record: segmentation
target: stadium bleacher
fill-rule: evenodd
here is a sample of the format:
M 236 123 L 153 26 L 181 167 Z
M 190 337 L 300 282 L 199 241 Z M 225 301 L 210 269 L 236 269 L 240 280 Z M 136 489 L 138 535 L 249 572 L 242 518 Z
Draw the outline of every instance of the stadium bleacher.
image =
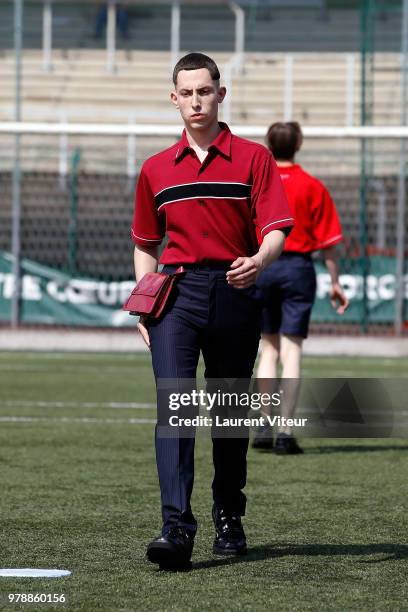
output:
M 281 52 L 360 52 L 360 13 L 355 4 L 348 8 L 348 2 L 336 2 L 337 8 L 323 9 L 330 3 L 319 0 L 267 0 L 261 1 L 239 0 L 245 10 L 247 26 L 245 46 L 247 51 Z M 193 3 L 183 2 L 181 9 L 182 28 L 181 35 L 181 46 L 182 50 L 201 49 L 232 52 L 234 44 L 234 16 L 227 3 Z M 170 47 L 170 2 L 163 0 L 158 2 L 141 0 L 136 3 L 129 3 L 129 37 L 125 40 L 118 36 L 118 46 L 127 49 L 164 51 Z M 95 40 L 94 35 L 96 9 L 95 2 L 59 1 L 53 3 L 53 45 L 55 49 L 104 48 L 104 40 Z M 24 20 L 24 48 L 40 49 L 42 44 L 42 1 L 25 1 Z M 399 41 L 395 34 L 400 28 L 399 13 L 380 14 L 381 24 L 376 37 L 376 49 L 380 52 L 399 52 Z M 0 49 L 10 49 L 13 45 L 12 31 L 7 24 L 12 23 L 12 1 L 6 0 L 0 3 Z
M 177 123 L 177 114 L 169 102 L 171 56 L 170 51 L 170 2 L 129 3 L 129 37 L 125 40 L 117 34 L 116 71 L 112 74 L 106 71 L 106 40 L 96 40 L 94 34 L 97 6 L 95 2 L 53 2 L 52 71 L 44 72 L 42 52 L 42 1 L 25 2 L 22 108 L 22 119 L 28 121 L 54 121 L 116 123 Z M 354 2 L 339 3 L 345 8 L 327 8 L 330 3 L 319 0 L 240 0 L 246 16 L 245 54 L 242 71 L 233 73 L 229 96 L 231 104 L 227 114 L 231 124 L 268 126 L 274 120 L 293 117 L 306 126 L 359 124 L 361 98 L 360 15 Z M 234 15 L 226 3 L 201 4 L 186 0 L 181 7 L 181 50 L 199 49 L 213 53 L 226 77 L 226 66 L 234 54 Z M 398 20 L 397 12 L 379 16 L 381 27 L 377 27 L 374 81 L 376 103 L 374 107 L 373 123 L 379 125 L 399 124 L 399 87 Z M 14 61 L 12 49 L 12 1 L 0 3 L 0 121 L 14 119 Z M 89 155 L 82 157 L 82 167 L 91 172 L 109 170 L 121 174 L 126 166 L 123 156 L 123 140 L 85 139 Z M 24 137 L 23 168 L 27 171 L 56 171 L 58 167 L 58 143 L 55 138 L 28 135 Z M 150 138 L 137 141 L 137 168 L 145 157 L 167 143 Z M 0 152 L 0 168 L 8 172 L 12 166 L 12 140 L 4 135 Z M 339 172 L 339 155 L 333 155 L 333 172 Z M 70 139 L 71 147 L 84 145 L 84 139 Z M 110 151 L 109 166 L 104 155 L 107 146 Z M 342 163 L 344 172 L 350 172 L 350 164 Z
M 174 124 L 178 122 L 177 113 L 169 102 L 170 80 L 170 52 L 135 52 L 130 55 L 119 51 L 117 72 L 113 75 L 106 72 L 104 50 L 72 50 L 64 57 L 55 55 L 52 73 L 42 71 L 41 52 L 31 50 L 25 52 L 23 75 L 22 119 L 26 121 L 62 121 L 76 122 Z M 347 112 L 347 56 L 343 54 L 302 54 L 293 54 L 293 105 L 291 115 L 305 125 L 345 125 Z M 265 54 L 253 53 L 246 56 L 243 73 L 233 75 L 231 93 L 231 123 L 243 125 L 266 125 L 285 116 L 285 54 Z M 394 54 L 381 54 L 376 57 L 375 89 L 376 95 L 374 123 L 380 125 L 398 125 L 399 109 L 398 55 Z M 56 170 L 58 161 L 58 143 L 55 139 L 26 135 L 22 167 L 31 171 Z M 14 91 L 13 57 L 9 50 L 0 64 L 0 121 L 12 120 Z M 105 171 L 103 149 L 100 137 L 95 137 L 86 144 L 93 153 L 87 157 L 87 168 L 92 171 Z M 353 110 L 355 122 L 359 121 L 360 89 L 360 59 L 355 55 Z M 106 143 L 111 152 L 110 171 L 123 172 L 124 162 L 115 164 L 114 157 L 120 158 L 124 142 L 117 139 Z M 158 143 L 153 139 L 138 141 L 138 162 L 155 151 Z M 11 147 L 3 146 L 0 152 L 0 167 L 9 171 L 12 163 Z M 222 70 L 232 55 L 220 52 L 215 55 Z

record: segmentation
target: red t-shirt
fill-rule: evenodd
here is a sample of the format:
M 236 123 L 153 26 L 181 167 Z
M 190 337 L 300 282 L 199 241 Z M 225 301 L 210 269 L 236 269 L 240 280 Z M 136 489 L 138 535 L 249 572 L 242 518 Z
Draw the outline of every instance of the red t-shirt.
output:
M 305 172 L 299 164 L 287 167 L 278 167 L 290 208 L 295 219 L 295 226 L 285 242 L 284 251 L 308 253 L 332 246 L 343 240 L 342 229 L 334 203 L 327 189 L 319 180 Z
M 268 150 L 263 146 L 232 134 L 226 124 L 220 123 L 222 130 L 210 147 L 206 159 L 201 163 L 188 142 L 185 130 L 180 141 L 164 151 L 150 158 L 143 164 L 137 184 L 134 216 L 131 233 L 134 242 L 140 246 L 159 245 L 167 232 L 168 242 L 159 261 L 164 264 L 203 263 L 209 261 L 231 262 L 240 256 L 251 256 L 258 251 L 256 227 L 262 237 L 273 230 L 280 229 L 288 233 L 293 225 L 293 218 L 288 205 L 277 167 Z

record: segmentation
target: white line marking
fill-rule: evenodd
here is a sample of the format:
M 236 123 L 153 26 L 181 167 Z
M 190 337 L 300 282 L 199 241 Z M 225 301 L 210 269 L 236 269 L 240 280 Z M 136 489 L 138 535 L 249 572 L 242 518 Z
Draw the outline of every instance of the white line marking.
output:
M 294 221 L 294 218 L 290 217 L 291 218 L 286 218 L 275 221 L 270 223 L 265 226 L 260 230 L 262 235 L 262 233 L 263 231 L 272 225 L 286 221 Z
M 201 196 L 202 199 L 218 199 L 227 200 L 225 199 L 232 200 L 245 200 L 249 198 L 247 196 L 227 197 L 229 198 L 222 196 L 211 196 L 207 195 L 205 196 Z M 170 201 L 166 201 L 157 208 L 158 212 L 162 207 L 167 205 L 171 203 L 175 203 L 177 202 L 190 200 L 199 199 L 199 198 L 198 196 L 190 196 L 192 197 L 187 197 L 176 199 Z
M 121 360 L 132 361 L 136 361 L 140 355 L 130 352 L 129 353 L 113 354 L 106 351 L 98 353 L 96 352 L 87 352 L 85 351 L 80 353 L 66 352 L 57 352 L 41 351 L 41 353 L 32 351 L 22 353 L 22 358 L 25 360 L 33 360 L 37 361 L 39 358 L 52 359 L 50 360 L 58 359 L 78 361 L 79 360 L 89 360 L 93 361 L 98 360 L 116 360 L 117 357 Z M 5 359 L 3 360 L 10 361 L 10 351 L 2 351 L 0 354 L 0 360 Z M 93 334 L 97 332 L 89 332 Z M 12 356 L 16 356 L 14 352 Z
M 2 568 L 0 571 L 0 576 L 3 577 L 62 577 L 71 575 L 71 571 L 67 570 L 48 569 L 26 568 Z
M 137 239 L 142 240 L 149 242 L 156 242 L 161 243 L 163 239 L 163 236 L 162 238 L 154 239 L 150 239 L 146 238 L 136 235 L 132 227 L 131 229 L 131 233 L 133 237 Z
M 305 377 L 304 379 L 306 382 L 307 378 L 314 379 L 319 379 L 323 380 L 327 378 L 331 379 L 343 377 L 348 378 L 379 378 L 370 374 L 369 376 L 365 376 L 352 370 L 345 370 L 333 369 L 333 373 L 329 372 L 323 377 L 319 377 L 315 376 L 317 370 L 311 369 L 306 369 L 305 367 L 304 371 Z
M 339 234 L 335 236 L 321 243 L 320 243 L 319 247 L 322 247 L 327 245 L 336 240 L 340 238 L 343 238 L 342 234 Z
M 107 373 L 122 373 L 125 371 L 134 372 L 134 366 L 132 365 L 119 367 L 111 366 L 81 366 L 81 368 L 76 367 L 73 365 L 66 366 L 54 365 L 27 365 L 23 364 L 19 365 L 8 364 L 0 364 L 0 371 L 13 372 L 11 371 L 22 372 L 30 372 L 57 373 L 74 373 L 76 374 L 85 372 L 96 373 L 103 375 Z
M 26 417 L 4 416 L 0 416 L 0 422 L 18 423 L 33 422 L 78 423 L 108 424 L 155 424 L 157 420 L 153 419 L 132 418 L 130 419 L 108 419 L 110 418 L 103 419 L 91 417 L 83 417 L 79 418 L 63 417 L 56 418 L 42 417 Z
M 84 402 L 62 401 L 41 401 L 19 400 L 9 400 L 5 401 L 0 401 L 0 406 L 14 407 L 63 408 L 85 408 L 130 409 L 156 409 L 156 404 L 151 403 L 127 402 L 123 403 L 119 402 Z

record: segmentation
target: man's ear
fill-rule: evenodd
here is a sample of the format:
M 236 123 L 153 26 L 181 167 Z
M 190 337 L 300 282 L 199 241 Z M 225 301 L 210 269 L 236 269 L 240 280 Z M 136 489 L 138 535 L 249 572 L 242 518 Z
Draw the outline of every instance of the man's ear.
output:
M 172 91 L 170 95 L 170 96 L 172 103 L 177 107 L 175 108 L 179 108 L 177 95 L 175 91 Z
M 218 90 L 217 99 L 218 97 L 218 103 L 222 103 L 226 95 L 227 91 L 225 87 L 220 87 Z

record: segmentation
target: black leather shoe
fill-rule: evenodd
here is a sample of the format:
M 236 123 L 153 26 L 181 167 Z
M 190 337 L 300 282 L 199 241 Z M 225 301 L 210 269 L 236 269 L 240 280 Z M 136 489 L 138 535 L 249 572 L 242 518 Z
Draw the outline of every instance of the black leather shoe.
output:
M 272 450 L 274 441 L 273 440 L 272 428 L 268 425 L 257 428 L 255 436 L 252 442 L 252 448 L 257 449 Z
M 299 446 L 294 436 L 282 436 L 278 435 L 274 448 L 274 453 L 281 455 L 286 455 L 303 454 L 304 450 Z
M 218 508 L 214 504 L 212 514 L 216 532 L 216 535 L 213 546 L 213 551 L 216 554 L 231 555 L 245 555 L 247 552 L 246 538 L 240 516 L 228 513 L 223 510 Z
M 176 526 L 171 528 L 167 534 L 159 537 L 154 540 L 148 545 L 147 552 L 148 559 L 153 563 L 159 564 L 161 569 L 165 569 L 182 570 L 191 569 L 191 558 L 194 542 L 194 535 L 183 527 Z

